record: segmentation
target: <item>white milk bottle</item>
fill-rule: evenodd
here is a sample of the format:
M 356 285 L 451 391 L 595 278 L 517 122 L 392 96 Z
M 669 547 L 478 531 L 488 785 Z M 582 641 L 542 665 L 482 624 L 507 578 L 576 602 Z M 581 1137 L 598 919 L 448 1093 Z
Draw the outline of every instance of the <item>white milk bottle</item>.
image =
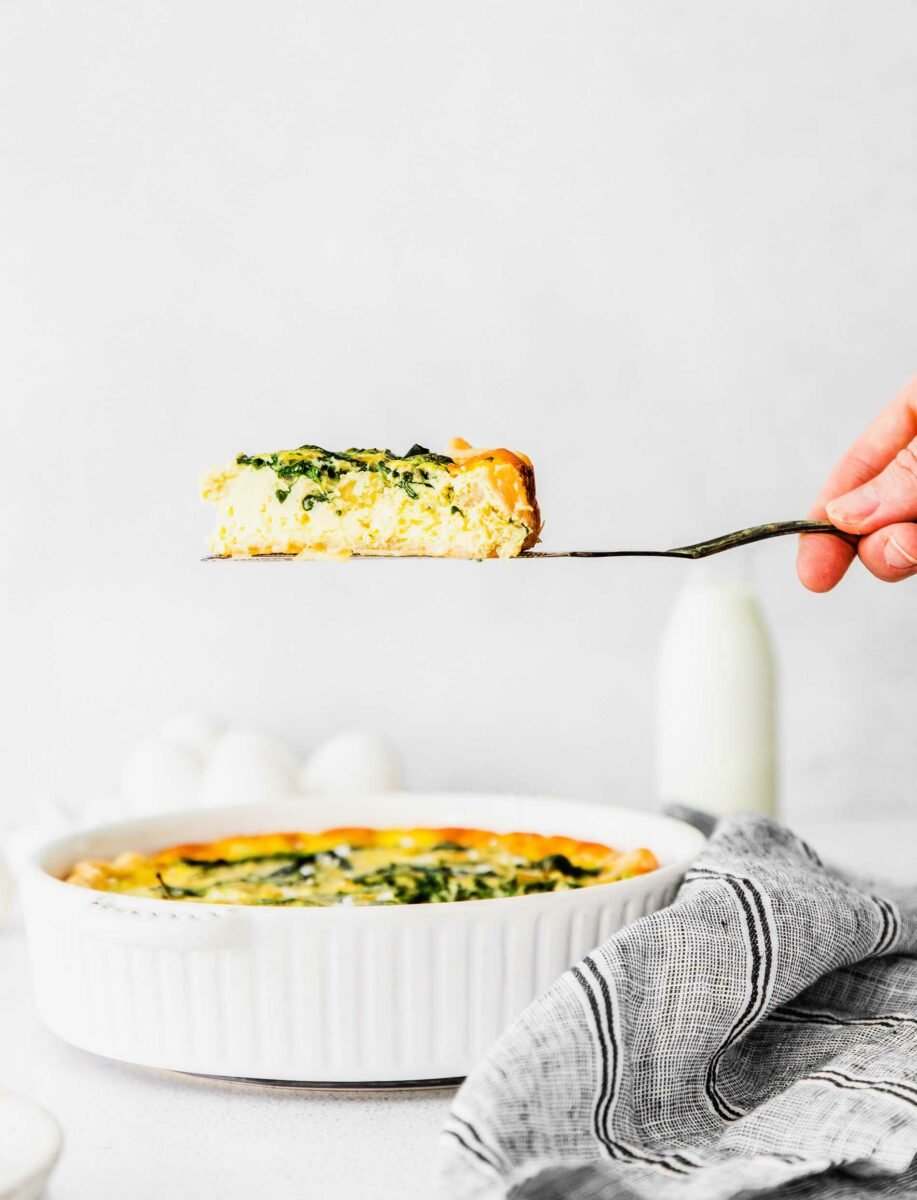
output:
M 658 663 L 656 753 L 658 793 L 664 802 L 688 805 L 718 815 L 736 811 L 751 811 L 777 816 L 777 736 L 776 671 L 769 634 L 751 584 L 732 565 L 713 561 L 684 564 L 691 577 L 675 603 L 664 634 Z

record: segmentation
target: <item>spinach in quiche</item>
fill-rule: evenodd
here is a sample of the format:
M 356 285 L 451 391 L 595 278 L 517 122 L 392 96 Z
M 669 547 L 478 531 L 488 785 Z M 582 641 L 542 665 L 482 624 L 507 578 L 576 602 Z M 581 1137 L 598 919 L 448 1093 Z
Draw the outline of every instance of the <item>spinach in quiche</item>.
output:
M 659 865 L 647 849 L 621 853 L 600 844 L 532 834 L 496 834 L 475 830 L 412 829 L 404 830 L 340 829 L 318 834 L 280 834 L 233 838 L 201 846 L 174 847 L 150 857 L 129 852 L 110 862 L 85 862 L 74 868 L 69 881 L 100 889 L 168 900 L 303 907 L 421 904 L 514 897 L 581 888 L 642 873 Z

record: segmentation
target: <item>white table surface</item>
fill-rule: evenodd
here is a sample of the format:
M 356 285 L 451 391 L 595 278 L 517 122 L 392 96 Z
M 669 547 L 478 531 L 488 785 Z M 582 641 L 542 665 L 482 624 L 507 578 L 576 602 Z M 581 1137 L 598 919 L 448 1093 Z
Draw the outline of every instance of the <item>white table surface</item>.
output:
M 432 1200 L 436 1195 L 437 1138 L 453 1092 L 323 1093 L 210 1081 L 128 1066 L 96 1057 L 64 1044 L 41 1027 L 32 1003 L 23 933 L 15 925 L 0 934 L 0 1086 L 21 1092 L 50 1109 L 63 1126 L 65 1149 L 49 1190 L 49 1200 L 100 1200 L 129 1195 L 132 1200 L 159 1200 L 185 1193 L 235 1200 L 264 1196 L 276 1200 L 333 1196 L 343 1200 L 371 1195 L 376 1200 Z M 903 882 L 915 882 L 914 853 L 917 816 L 896 821 L 795 822 L 796 827 L 827 859 Z

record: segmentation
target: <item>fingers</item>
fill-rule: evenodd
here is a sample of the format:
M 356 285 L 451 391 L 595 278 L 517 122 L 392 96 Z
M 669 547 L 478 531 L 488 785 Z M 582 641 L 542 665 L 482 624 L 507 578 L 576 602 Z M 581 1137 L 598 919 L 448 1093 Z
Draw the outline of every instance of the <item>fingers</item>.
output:
M 828 502 L 825 510 L 833 523 L 850 532 L 868 534 L 896 522 L 917 520 L 917 436 L 900 450 L 884 470 L 869 482 Z
M 917 523 L 900 523 L 888 526 L 860 539 L 858 554 L 862 562 L 873 575 L 886 582 L 894 582 L 917 575 Z
M 797 574 L 804 586 L 811 591 L 821 593 L 829 591 L 839 583 L 856 555 L 856 550 L 847 543 L 834 536 L 818 534 L 805 534 L 801 536 L 797 556 Z M 813 519 L 823 519 L 824 512 L 813 514 Z
M 856 550 L 842 539 L 829 535 L 807 534 L 801 536 L 797 553 L 797 574 L 803 585 L 813 592 L 821 593 L 829 591 L 840 582 L 856 555 Z M 854 488 L 872 478 L 876 474 L 869 464 L 849 455 L 832 471 L 809 516 L 812 520 L 823 520 L 827 518 L 825 502 L 832 497 Z
M 830 474 L 810 515 L 814 520 L 827 518 L 848 532 L 871 534 L 890 522 L 917 521 L 917 380 L 913 379 L 854 444 Z M 857 552 L 840 539 L 825 535 L 805 535 L 801 538 L 797 559 L 797 572 L 802 583 L 813 592 L 830 591 L 843 577 Z M 895 571 L 884 562 L 884 542 L 866 547 L 869 570 L 874 567 Z M 901 578 L 906 576 L 900 572 L 879 578 Z
M 838 497 L 879 474 L 895 457 L 899 450 L 917 437 L 917 378 L 914 378 L 879 415 L 856 441 L 829 477 L 818 499 L 823 503 Z
M 856 549 L 838 537 L 818 534 L 801 535 L 797 553 L 797 574 L 804 586 L 813 592 L 822 593 L 829 591 L 839 583 L 856 556 Z M 850 490 L 872 478 L 875 473 L 870 464 L 848 455 L 832 472 L 809 515 L 810 519 L 823 520 L 827 518 L 825 503 L 829 498 Z

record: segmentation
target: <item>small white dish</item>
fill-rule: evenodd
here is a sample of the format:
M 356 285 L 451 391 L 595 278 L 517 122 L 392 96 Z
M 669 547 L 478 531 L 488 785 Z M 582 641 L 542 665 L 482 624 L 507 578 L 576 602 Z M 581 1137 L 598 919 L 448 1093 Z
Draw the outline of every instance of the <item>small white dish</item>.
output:
M 0 1200 L 37 1200 L 42 1195 L 46 1182 L 58 1159 L 62 1143 L 61 1131 L 55 1119 L 44 1109 L 34 1102 L 12 1092 L 0 1091 Z

